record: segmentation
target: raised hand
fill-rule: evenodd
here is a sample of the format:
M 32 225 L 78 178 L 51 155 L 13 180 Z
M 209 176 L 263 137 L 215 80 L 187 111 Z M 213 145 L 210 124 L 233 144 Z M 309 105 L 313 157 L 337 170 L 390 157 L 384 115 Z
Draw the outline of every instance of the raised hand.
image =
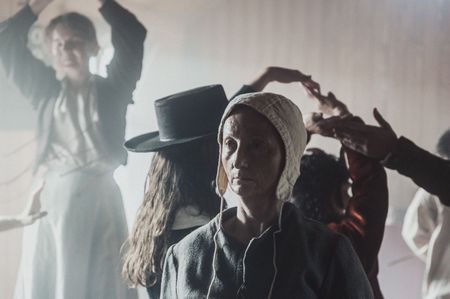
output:
M 33 223 L 38 219 L 43 217 L 47 215 L 47 212 L 41 210 L 40 196 L 45 184 L 43 181 L 33 193 L 32 197 L 23 213 L 17 217 L 17 220 L 20 221 L 22 225 L 29 225 Z
M 39 15 L 53 0 L 30 0 L 28 3 L 31 9 L 35 15 Z
M 254 90 L 258 91 L 262 91 L 270 82 L 289 83 L 298 82 L 309 87 L 314 90 L 318 90 L 320 93 L 320 88 L 319 84 L 312 80 L 310 76 L 304 74 L 298 70 L 272 66 L 266 69 L 254 82 L 250 84 Z
M 380 114 L 377 109 L 374 109 L 373 113 L 376 120 L 380 126 L 374 126 L 361 123 L 356 123 L 348 119 L 327 119 L 316 125 L 326 132 L 332 132 L 333 137 L 341 141 L 341 143 L 347 147 L 356 151 L 366 156 L 380 160 L 384 159 L 395 147 L 397 141 L 397 137 L 390 125 Z
M 338 116 L 345 117 L 351 115 L 346 105 L 342 102 L 338 100 L 332 92 L 329 92 L 327 96 L 325 96 L 320 93 L 320 89 L 318 90 L 313 87 L 311 87 L 307 84 L 304 84 L 305 90 L 308 97 L 316 101 L 317 105 L 319 111 L 326 115 L 333 116 Z
M 329 137 L 333 137 L 333 132 L 330 130 L 325 126 L 323 126 L 323 123 L 327 121 L 323 118 L 323 114 L 321 113 L 313 112 L 312 114 L 306 115 L 304 119 L 305 125 L 306 130 L 311 134 L 317 134 Z

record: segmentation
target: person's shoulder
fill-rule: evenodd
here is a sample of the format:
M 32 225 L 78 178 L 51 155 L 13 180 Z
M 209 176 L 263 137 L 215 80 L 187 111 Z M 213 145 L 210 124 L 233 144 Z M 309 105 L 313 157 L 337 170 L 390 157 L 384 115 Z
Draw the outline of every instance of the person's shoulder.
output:
M 298 234 L 300 234 L 300 238 L 311 244 L 326 244 L 337 243 L 341 238 L 347 238 L 343 235 L 334 231 L 324 224 L 312 219 L 305 217 L 298 208 L 296 208 L 293 204 L 287 203 L 286 209 L 287 208 L 291 224 L 290 225 L 292 228 L 292 221 L 296 222 L 296 226 L 298 229 Z
M 217 231 L 217 218 L 215 218 L 206 224 L 196 229 L 187 235 L 181 240 L 173 246 L 173 253 L 176 255 L 194 251 L 201 249 L 199 248 L 205 249 L 209 247 L 214 247 L 214 235 Z

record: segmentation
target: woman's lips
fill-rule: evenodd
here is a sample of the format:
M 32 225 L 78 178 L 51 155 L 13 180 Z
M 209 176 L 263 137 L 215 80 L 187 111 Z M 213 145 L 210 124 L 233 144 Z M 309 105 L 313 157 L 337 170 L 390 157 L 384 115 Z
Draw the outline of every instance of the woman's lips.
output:
M 253 182 L 253 180 L 251 178 L 247 177 L 235 176 L 237 177 L 233 177 L 233 181 L 240 183 L 246 183 Z
M 72 67 L 76 65 L 74 62 L 64 62 L 62 65 L 65 67 Z

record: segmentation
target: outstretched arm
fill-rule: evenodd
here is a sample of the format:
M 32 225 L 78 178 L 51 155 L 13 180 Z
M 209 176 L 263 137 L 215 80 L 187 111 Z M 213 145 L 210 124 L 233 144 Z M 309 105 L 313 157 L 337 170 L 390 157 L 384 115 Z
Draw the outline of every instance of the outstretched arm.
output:
M 305 87 L 307 86 L 312 89 L 316 90 L 320 90 L 320 86 L 316 82 L 312 80 L 311 76 L 304 74 L 298 70 L 279 67 L 274 66 L 270 66 L 265 69 L 260 75 L 249 84 L 244 86 L 230 98 L 232 99 L 241 94 L 249 93 L 254 92 L 259 92 L 263 90 L 269 83 L 274 82 L 284 83 L 285 84 L 297 82 L 301 84 Z
M 54 1 L 52 0 L 31 0 L 29 3 L 29 5 L 34 14 L 37 16 L 52 2 Z
M 445 205 L 450 206 L 450 165 L 450 161 L 445 160 L 426 151 L 416 145 L 411 141 L 404 137 L 398 138 L 387 121 L 381 115 L 375 108 L 374 111 L 374 117 L 381 126 L 376 126 L 361 124 L 356 124 L 346 119 L 335 117 L 321 120 L 315 123 L 315 126 L 319 128 L 324 135 L 336 137 L 346 146 L 368 157 L 374 158 L 381 161 L 384 166 L 396 170 L 401 174 L 411 178 L 416 184 L 429 192 L 439 197 L 440 201 Z
M 112 89 L 122 94 L 124 99 L 131 101 L 131 96 L 141 75 L 144 50 L 144 43 L 146 35 L 146 29 L 134 15 L 113 0 L 101 0 L 102 5 L 100 9 L 100 12 L 111 27 L 111 32 L 112 44 L 114 48 L 114 56 L 107 68 L 108 80 Z
M 300 71 L 295 69 L 289 69 L 275 66 L 271 66 L 266 68 L 262 74 L 253 81 L 250 85 L 255 91 L 262 91 L 269 83 L 274 82 L 284 83 L 284 84 L 297 82 L 303 85 L 306 85 L 310 88 L 315 90 L 316 89 L 320 91 L 320 86 L 310 78 L 312 77 L 304 74 Z
M 7 76 L 17 85 L 24 96 L 31 101 L 34 107 L 38 105 L 40 101 L 48 99 L 56 94 L 59 90 L 59 83 L 56 78 L 56 74 L 52 68 L 47 66 L 41 61 L 33 56 L 27 46 L 28 36 L 28 31 L 37 18 L 37 16 L 52 0 L 36 0 L 32 1 L 12 17 L 2 22 L 0 26 L 0 60 Z

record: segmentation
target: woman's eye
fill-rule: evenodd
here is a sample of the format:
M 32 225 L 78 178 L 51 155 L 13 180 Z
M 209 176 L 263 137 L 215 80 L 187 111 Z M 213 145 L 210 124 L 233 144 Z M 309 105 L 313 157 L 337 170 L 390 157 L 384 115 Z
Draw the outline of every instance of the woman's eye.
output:
M 227 150 L 231 150 L 235 149 L 236 145 L 236 142 L 234 140 L 230 139 L 225 139 L 224 141 L 224 145 Z

